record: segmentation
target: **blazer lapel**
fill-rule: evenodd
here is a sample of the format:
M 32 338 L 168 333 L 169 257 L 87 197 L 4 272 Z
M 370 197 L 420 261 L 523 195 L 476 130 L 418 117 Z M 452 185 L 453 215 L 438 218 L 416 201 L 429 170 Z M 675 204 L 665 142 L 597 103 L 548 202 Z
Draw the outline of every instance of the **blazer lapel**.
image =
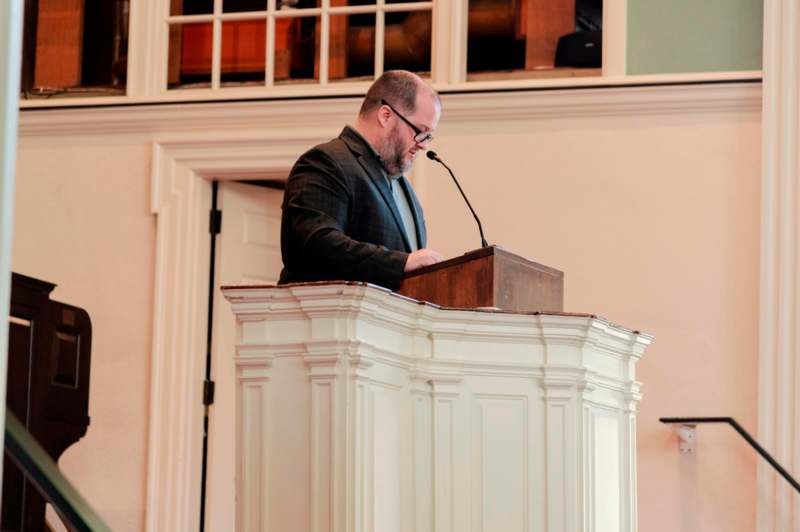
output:
M 341 132 L 339 137 L 355 154 L 359 163 L 369 177 L 380 194 L 386 208 L 391 214 L 404 244 L 406 252 L 411 252 L 411 246 L 402 221 L 400 214 L 390 190 L 383 168 L 364 139 L 354 130 L 350 126 L 346 126 Z
M 374 158 L 370 156 L 364 156 L 363 154 L 358 157 L 359 162 L 365 170 L 368 176 L 372 179 L 373 183 L 379 191 L 385 205 L 391 214 L 404 243 L 405 251 L 410 252 L 411 248 L 400 214 L 390 190 L 389 185 L 382 169 Z
M 399 180 L 411 207 L 412 213 L 414 220 L 416 230 L 417 242 L 420 249 L 425 248 L 426 246 L 426 230 L 424 218 L 422 211 L 421 205 L 410 184 L 403 175 Z

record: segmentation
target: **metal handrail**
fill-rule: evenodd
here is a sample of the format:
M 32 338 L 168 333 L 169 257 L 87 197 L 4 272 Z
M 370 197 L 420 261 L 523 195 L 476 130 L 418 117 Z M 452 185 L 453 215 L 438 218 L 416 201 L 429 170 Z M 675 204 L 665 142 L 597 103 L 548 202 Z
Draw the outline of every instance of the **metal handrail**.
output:
M 82 532 L 111 532 L 111 530 L 102 520 L 60 471 L 53 460 L 7 407 L 6 412 L 5 439 L 5 452 L 24 473 L 26 477 L 42 495 L 54 508 L 69 529 Z
M 750 445 L 757 452 L 788 482 L 800 493 L 800 483 L 767 452 L 737 421 L 731 417 L 692 417 L 688 418 L 668 417 L 664 417 L 659 419 L 659 421 L 666 424 L 675 424 L 690 425 L 714 423 L 726 423 L 732 426 Z

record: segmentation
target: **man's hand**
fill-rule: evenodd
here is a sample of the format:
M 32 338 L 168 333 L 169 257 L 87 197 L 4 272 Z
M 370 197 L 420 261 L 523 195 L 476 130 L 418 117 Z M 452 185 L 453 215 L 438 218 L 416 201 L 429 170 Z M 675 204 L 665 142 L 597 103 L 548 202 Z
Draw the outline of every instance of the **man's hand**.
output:
M 431 249 L 424 248 L 416 251 L 410 254 L 405 265 L 404 271 L 408 272 L 438 263 L 444 260 L 441 254 Z

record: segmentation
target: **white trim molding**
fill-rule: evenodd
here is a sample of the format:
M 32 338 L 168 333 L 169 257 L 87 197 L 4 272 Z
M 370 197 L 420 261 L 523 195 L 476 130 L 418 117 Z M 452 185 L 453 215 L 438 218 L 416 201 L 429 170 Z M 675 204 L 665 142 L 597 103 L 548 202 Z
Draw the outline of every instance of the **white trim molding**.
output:
M 129 24 L 128 67 L 127 74 L 126 97 L 116 97 L 124 100 L 157 97 L 166 90 L 168 45 L 167 30 L 164 21 L 168 13 L 169 6 L 168 2 L 154 1 L 148 2 L 132 2 L 130 8 Z
M 800 470 L 800 411 L 797 394 L 800 383 L 800 344 L 797 340 L 800 329 L 800 285 L 798 281 L 798 268 L 800 207 L 797 194 L 800 189 L 800 167 L 798 163 L 800 110 L 800 8 L 795 0 L 775 0 L 764 3 L 764 64 L 762 203 L 759 374 L 759 439 L 783 466 L 797 477 Z M 758 464 L 757 523 L 759 532 L 787 532 L 800 530 L 800 499 L 787 483 L 762 461 Z
M 605 0 L 603 3 L 602 62 L 603 77 L 618 76 L 625 76 L 627 60 L 627 22 L 628 0 Z
M 139 73 L 134 81 L 129 79 L 134 74 L 129 70 L 128 95 L 57 98 L 33 98 L 20 100 L 21 109 L 47 109 L 79 107 L 146 105 L 159 105 L 181 103 L 201 103 L 205 102 L 226 103 L 238 101 L 278 101 L 288 99 L 340 98 L 345 97 L 362 98 L 372 81 L 343 81 L 324 85 L 316 84 L 277 85 L 269 88 L 254 86 L 228 87 L 218 90 L 203 88 L 180 90 L 165 90 L 157 93 L 145 92 L 145 84 L 151 84 L 161 69 Z M 468 81 L 456 72 L 440 74 L 442 68 L 437 67 L 431 86 L 443 93 L 475 93 L 481 91 L 567 91 L 591 88 L 623 88 L 634 89 L 644 86 L 674 86 L 692 84 L 761 83 L 762 71 L 702 72 L 698 73 L 589 76 L 556 78 Z M 466 43 L 453 36 L 452 49 L 466 53 Z M 450 76 L 448 81 L 440 81 L 441 76 Z M 434 54 L 433 59 L 441 63 Z
M 168 131 L 214 132 L 222 134 L 250 129 L 298 129 L 326 125 L 335 128 L 355 118 L 361 101 L 361 97 L 342 97 L 338 98 L 194 103 L 109 107 L 85 109 L 32 109 L 22 112 L 20 118 L 20 136 L 71 135 L 158 133 Z M 713 84 L 618 87 L 508 91 L 502 92 L 456 93 L 442 95 L 444 113 L 441 128 L 459 127 L 477 121 L 524 120 L 543 118 L 685 114 L 716 112 L 761 112 L 761 83 L 722 83 Z
M 203 421 L 202 388 L 205 371 L 206 305 L 209 269 L 208 213 L 211 205 L 211 181 L 256 176 L 286 175 L 297 154 L 326 138 L 326 132 L 309 128 L 304 134 L 274 130 L 273 135 L 241 137 L 222 134 L 214 141 L 185 138 L 160 139 L 153 145 L 151 209 L 157 217 L 155 294 L 154 299 L 146 522 L 146 530 L 154 532 L 165 530 L 196 530 L 199 526 L 200 485 Z

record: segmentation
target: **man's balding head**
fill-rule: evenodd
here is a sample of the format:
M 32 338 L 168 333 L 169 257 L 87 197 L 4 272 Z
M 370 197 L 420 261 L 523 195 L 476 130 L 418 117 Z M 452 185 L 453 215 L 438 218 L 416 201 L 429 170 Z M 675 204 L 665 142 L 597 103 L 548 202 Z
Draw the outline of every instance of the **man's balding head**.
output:
M 419 77 L 415 74 L 404 70 L 391 70 L 382 74 L 370 87 L 363 101 L 359 114 L 363 118 L 381 106 L 381 100 L 386 100 L 403 112 L 413 114 L 416 110 L 418 99 L 418 95 L 421 91 L 427 96 L 432 96 L 435 100 L 437 105 L 441 106 L 438 94 Z

